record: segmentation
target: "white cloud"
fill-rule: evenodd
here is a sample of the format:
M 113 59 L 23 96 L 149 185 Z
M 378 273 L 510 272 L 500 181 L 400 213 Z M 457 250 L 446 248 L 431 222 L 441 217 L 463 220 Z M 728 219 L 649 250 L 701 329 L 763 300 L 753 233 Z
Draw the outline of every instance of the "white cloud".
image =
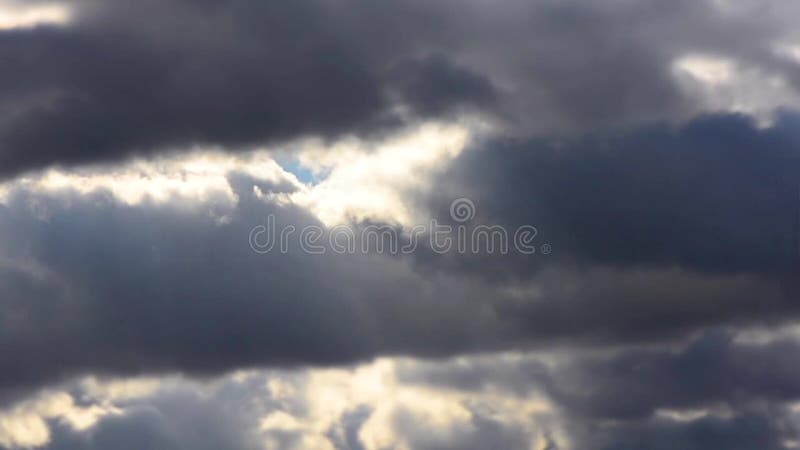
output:
M 526 448 L 542 449 L 553 435 L 567 442 L 555 427 L 558 412 L 533 385 L 527 394 L 490 386 L 482 388 L 434 385 L 408 379 L 408 375 L 442 367 L 452 375 L 479 365 L 507 366 L 531 361 L 534 356 L 497 354 L 465 357 L 448 362 L 427 361 L 408 358 L 383 358 L 348 368 L 312 368 L 300 370 L 254 370 L 236 373 L 213 380 L 199 381 L 179 377 L 116 379 L 101 380 L 91 377 L 67 384 L 63 390 L 43 392 L 0 413 L 0 445 L 12 448 L 40 448 L 54 440 L 50 420 L 57 420 L 69 426 L 76 433 L 92 437 L 107 416 L 114 416 L 116 421 L 135 420 L 135 411 L 152 410 L 166 423 L 181 423 L 198 414 L 210 417 L 222 414 L 245 434 L 262 449 L 321 449 L 350 448 L 355 438 L 366 450 L 432 448 L 473 448 L 481 434 L 481 421 L 494 423 L 501 432 L 496 438 L 522 438 Z M 190 408 L 179 404 L 187 401 L 194 405 Z M 81 406 L 77 405 L 73 395 L 81 398 Z
M 180 198 L 203 202 L 213 199 L 225 200 L 232 203 L 237 200 L 228 178 L 231 173 L 247 174 L 256 180 L 278 184 L 283 183 L 300 186 L 295 176 L 285 171 L 264 151 L 234 155 L 218 151 L 197 150 L 186 154 L 170 157 L 163 157 L 150 160 L 137 160 L 113 166 L 100 166 L 72 170 L 52 169 L 24 176 L 0 186 L 0 201 L 16 188 L 23 188 L 29 191 L 50 193 L 62 190 L 74 190 L 82 195 L 107 190 L 116 198 L 129 205 L 139 204 L 145 201 L 163 203 L 175 198 Z
M 47 421 L 55 419 L 61 421 L 77 431 L 85 431 L 96 425 L 104 416 L 121 413 L 119 409 L 108 403 L 94 404 L 87 406 L 79 406 L 68 392 L 60 391 L 46 391 L 33 398 L 16 405 L 9 410 L 0 412 L 0 446 L 15 448 L 41 447 L 49 443 L 51 439 L 51 433 Z

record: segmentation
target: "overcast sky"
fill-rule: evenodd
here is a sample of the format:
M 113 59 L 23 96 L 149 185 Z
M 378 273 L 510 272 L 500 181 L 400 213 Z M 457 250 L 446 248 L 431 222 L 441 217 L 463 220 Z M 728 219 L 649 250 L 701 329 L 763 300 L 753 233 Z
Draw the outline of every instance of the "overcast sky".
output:
M 800 448 L 800 32 L 800 3 L 793 0 L 394 0 L 0 0 L 0 450 L 486 450 L 783 450 Z

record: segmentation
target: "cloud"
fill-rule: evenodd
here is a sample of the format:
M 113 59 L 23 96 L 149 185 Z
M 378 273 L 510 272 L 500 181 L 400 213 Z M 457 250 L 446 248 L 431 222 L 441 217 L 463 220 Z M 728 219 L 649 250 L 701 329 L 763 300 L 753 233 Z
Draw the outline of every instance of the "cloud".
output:
M 798 448 L 799 392 L 797 360 L 800 229 L 797 5 L 786 1 L 554 1 L 426 1 L 306 0 L 282 3 L 249 0 L 33 1 L 0 1 L 0 260 L 0 447 L 55 450 L 132 449 L 512 449 L 561 450 Z M 430 221 L 461 228 L 536 226 L 535 253 L 436 251 L 427 229 L 413 254 L 368 251 L 310 254 L 299 239 L 274 252 L 255 252 L 251 231 L 269 221 L 285 230 L 318 229 L 328 238 L 335 225 L 389 230 L 410 241 L 415 225 Z M 454 199 L 473 207 L 466 222 L 451 214 Z
M 187 448 L 276 449 L 327 448 L 341 450 L 502 448 L 521 449 L 562 449 L 695 448 L 750 448 L 789 449 L 796 440 L 798 386 L 795 366 L 787 364 L 798 351 L 798 339 L 779 338 L 769 343 L 744 343 L 738 333 L 717 329 L 676 345 L 608 347 L 594 350 L 568 351 L 561 349 L 462 356 L 449 359 L 382 358 L 369 363 L 333 368 L 240 371 L 218 379 L 201 381 L 177 377 L 145 380 L 88 379 L 66 384 L 42 398 L 63 399 L 76 411 L 109 411 L 85 427 L 76 428 L 63 420 L 44 417 L 42 425 L 48 437 L 33 447 L 64 450 L 143 446 L 155 449 Z M 21 420 L 30 408 L 18 406 L 4 416 L 11 420 Z M 111 395 L 123 386 L 127 395 Z M 22 404 L 56 404 L 42 400 Z
M 123 8 L 94 0 L 78 0 L 54 4 L 40 3 L 25 8 L 59 7 L 71 18 L 59 26 L 7 29 L 0 32 L 0 55 L 8 67 L 1 80 L 0 169 L 5 176 L 41 167 L 113 160 L 205 145 L 234 150 L 310 136 L 376 135 L 394 126 L 430 117 L 448 118 L 469 111 L 484 116 L 519 134 L 635 125 L 655 121 L 683 121 L 702 111 L 746 111 L 761 114 L 766 121 L 776 107 L 797 106 L 795 62 L 775 48 L 795 41 L 793 24 L 784 20 L 796 12 L 791 2 L 772 2 L 770 11 L 755 22 L 749 7 L 731 8 L 717 1 L 681 1 L 666 8 L 656 2 L 617 2 L 600 5 L 593 2 L 510 2 L 501 9 L 478 1 L 433 3 L 409 0 L 379 7 L 360 0 L 333 2 L 306 0 L 289 5 L 242 0 L 191 2 L 182 0 L 127 2 Z M 720 93 L 699 77 L 700 87 L 673 72 L 699 53 L 748 68 Z M 768 84 L 772 87 L 767 101 L 756 96 L 752 89 Z
M 414 204 L 407 201 L 409 195 L 421 196 L 428 195 L 435 176 L 461 154 L 480 127 L 478 123 L 470 127 L 466 125 L 427 123 L 394 137 L 373 142 L 354 139 L 343 140 L 330 145 L 317 142 L 308 142 L 296 151 L 297 159 L 302 166 L 321 176 L 320 180 L 309 187 L 289 194 L 287 200 L 312 212 L 329 227 L 357 222 L 376 221 L 410 227 L 426 221 L 425 212 L 414 208 Z
M 706 273 L 757 273 L 777 277 L 791 273 L 798 261 L 798 181 L 800 177 L 800 156 L 796 114 L 787 113 L 772 127 L 760 129 L 747 116 L 711 116 L 698 119 L 682 127 L 652 126 L 624 132 L 608 132 L 569 137 L 542 137 L 531 140 L 499 139 L 483 143 L 460 158 L 440 177 L 437 190 L 445 194 L 429 201 L 433 209 L 443 209 L 454 192 L 472 199 L 478 206 L 478 221 L 514 226 L 533 224 L 539 228 L 540 236 L 557 246 L 556 256 L 589 263 L 639 268 L 673 266 Z M 502 258 L 500 271 L 517 269 L 525 271 L 532 265 L 518 259 Z M 468 269 L 472 263 L 478 272 L 486 266 L 481 258 L 453 261 Z
M 740 342 L 736 334 L 717 330 L 705 333 L 684 344 L 655 347 L 611 347 L 598 351 L 555 351 L 532 354 L 474 357 L 401 368 L 398 375 L 402 383 L 434 387 L 445 391 L 453 389 L 478 395 L 487 392 L 524 398 L 532 392 L 541 392 L 559 413 L 550 419 L 556 424 L 557 448 L 577 449 L 694 448 L 755 448 L 790 449 L 797 438 L 797 418 L 792 409 L 798 395 L 794 366 L 784 362 L 798 351 L 796 339 L 785 339 L 759 344 Z
M 445 391 L 399 380 L 400 366 L 409 371 L 424 366 L 425 362 L 406 359 L 383 359 L 352 367 L 287 371 L 281 370 L 240 372 L 214 380 L 199 381 L 177 378 L 157 380 L 156 388 L 121 397 L 108 396 L 106 385 L 135 384 L 137 380 L 87 380 L 63 385 L 59 396 L 80 398 L 87 408 L 113 408 L 114 413 L 103 416 L 89 427 L 76 429 L 59 420 L 42 421 L 47 438 L 31 446 L 48 450 L 82 450 L 106 448 L 149 448 L 161 450 L 180 448 L 278 449 L 283 450 L 309 448 L 375 450 L 383 448 L 483 448 L 502 445 L 514 449 L 526 449 L 547 441 L 544 430 L 553 425 L 546 422 L 554 413 L 547 401 L 534 393 L 521 397 L 495 392 L 473 392 L 456 389 Z M 15 410 L 10 417 L 22 417 Z
M 326 137 L 369 130 L 372 134 L 399 120 L 388 97 L 392 88 L 385 65 L 393 61 L 414 60 L 407 52 L 416 47 L 400 39 L 399 31 L 388 30 L 400 17 L 369 16 L 372 8 L 358 1 L 351 5 L 363 14 L 350 14 L 348 9 L 313 0 L 287 5 L 248 1 L 235 1 L 216 4 L 178 1 L 129 3 L 125 8 L 108 8 L 103 2 L 79 1 L 67 4 L 76 17 L 68 26 L 4 31 L 0 37 L 0 53 L 11 69 L 3 75 L 1 108 L 6 114 L 0 126 L 0 166 L 6 175 L 41 166 L 103 161 L 202 144 L 239 148 L 280 140 L 309 136 Z M 482 101 L 492 94 L 489 82 L 462 69 L 451 68 L 445 58 L 439 58 L 432 74 L 425 73 L 426 67 L 407 66 L 421 81 L 436 76 L 435 84 L 462 77 L 461 88 L 440 101 L 421 96 L 404 96 L 400 102 L 435 102 L 437 110 L 448 109 L 448 103 L 471 103 L 472 89 L 478 89 Z M 352 35 L 352 30 L 374 26 L 388 21 L 386 32 L 373 37 L 370 46 L 361 42 L 363 35 Z M 424 28 L 424 22 L 403 23 Z M 391 46 L 398 54 L 385 52 Z
M 64 25 L 68 23 L 70 19 L 70 14 L 69 9 L 64 4 L 56 2 L 37 2 L 34 4 L 26 4 L 21 2 L 4 0 L 0 4 L 0 31 L 5 30 L 24 28 L 30 28 L 45 25 Z
M 181 373 L 203 376 L 247 367 L 345 364 L 388 355 L 439 357 L 475 352 L 559 346 L 574 347 L 674 340 L 705 327 L 789 322 L 797 315 L 786 281 L 746 258 L 740 262 L 702 252 L 696 262 L 683 234 L 655 233 L 677 226 L 668 221 L 674 202 L 664 202 L 663 220 L 643 219 L 638 229 L 642 242 L 633 258 L 624 251 L 626 234 L 599 233 L 622 247 L 597 246 L 589 239 L 566 240 L 570 234 L 595 233 L 595 228 L 566 228 L 547 235 L 557 252 L 533 265 L 512 255 L 475 255 L 418 253 L 405 255 L 366 253 L 309 255 L 293 242 L 288 251 L 257 255 L 249 246 L 250 231 L 272 214 L 279 225 L 326 227 L 313 212 L 291 201 L 296 192 L 314 192 L 263 154 L 235 158 L 200 156 L 182 162 L 136 163 L 129 168 L 97 169 L 65 178 L 57 190 L 36 177 L 7 185 L 5 205 L 0 208 L 0 232 L 3 236 L 1 273 L 3 340 L 8 346 L 0 361 L 9 367 L 0 377 L 0 386 L 9 400 L 45 384 L 89 373 L 130 374 Z M 552 192 L 573 195 L 558 188 L 563 176 L 582 168 L 618 170 L 620 186 L 601 189 L 588 177 L 575 193 L 616 197 L 603 223 L 620 223 L 647 198 L 625 196 L 626 175 L 644 176 L 627 168 L 662 168 L 675 163 L 674 174 L 693 161 L 662 139 L 664 161 L 649 162 L 623 148 L 613 164 L 602 159 L 603 146 L 595 148 L 599 160 L 567 160 L 560 172 L 544 172 L 542 178 L 528 178 L 530 167 L 546 171 L 548 166 L 507 159 L 521 174 L 506 168 L 506 186 L 519 186 L 526 195 L 510 197 L 492 193 L 494 168 L 485 161 L 470 185 L 507 202 Z M 709 135 L 702 122 L 674 147 L 691 149 L 703 161 L 720 161 L 739 178 L 712 177 L 697 202 L 751 192 L 747 180 L 757 183 L 774 162 L 770 153 L 751 154 L 750 146 L 725 150 L 740 158 L 717 159 L 715 137 L 727 142 L 780 141 L 781 130 L 740 132 L 748 139 L 730 140 L 730 128 L 713 126 Z M 134 180 L 134 174 L 171 181 L 147 185 L 148 191 L 164 184 L 165 193 L 129 197 L 123 183 L 108 185 L 103 179 Z M 667 199 L 702 181 L 690 173 L 670 184 L 653 184 L 653 194 Z M 476 196 L 479 205 L 488 207 L 487 223 L 514 223 L 515 217 L 497 213 L 535 210 L 498 208 L 507 204 Z M 764 227 L 782 227 L 783 203 L 756 203 L 763 211 Z M 380 163 L 371 167 L 391 167 L 395 157 L 406 163 L 408 154 L 378 148 L 370 155 Z M 563 203 L 548 215 L 552 223 L 576 224 L 569 213 L 579 206 Z M 720 232 L 739 236 L 741 223 L 734 221 L 731 229 L 715 229 L 709 252 L 731 251 L 716 239 Z M 722 203 L 712 217 L 736 215 L 748 198 Z M 421 199 L 436 191 L 403 184 Z M 682 203 L 704 223 L 707 209 Z M 667 249 L 679 257 L 665 257 L 660 243 L 676 239 Z M 457 171 L 470 169 L 471 159 L 460 156 Z M 210 159 L 228 163 L 216 167 L 198 163 Z M 591 196 L 580 198 L 582 209 L 595 203 Z M 523 187 L 530 180 L 554 190 Z M 492 269 L 496 276 L 475 276 L 475 271 Z M 434 133 L 449 151 L 451 138 Z M 677 215 L 678 228 L 692 218 Z M 331 172 L 335 173 L 349 173 L 345 164 Z M 742 235 L 743 243 L 756 236 Z M 732 251 L 754 251 L 745 246 Z M 688 238 L 701 243 L 702 235 Z

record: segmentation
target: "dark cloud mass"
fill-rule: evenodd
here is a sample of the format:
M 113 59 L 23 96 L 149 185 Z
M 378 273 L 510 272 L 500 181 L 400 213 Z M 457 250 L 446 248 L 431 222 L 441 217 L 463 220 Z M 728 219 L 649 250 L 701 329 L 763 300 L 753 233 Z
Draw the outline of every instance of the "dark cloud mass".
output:
M 450 203 L 449 197 L 458 192 L 475 200 L 483 222 L 507 225 L 536 224 L 543 238 L 558 243 L 561 257 L 626 267 L 673 266 L 708 273 L 759 273 L 770 276 L 793 273 L 800 262 L 798 223 L 800 195 L 800 138 L 797 114 L 786 114 L 769 129 L 758 129 L 751 119 L 741 116 L 715 116 L 698 119 L 683 127 L 653 126 L 626 132 L 590 134 L 579 137 L 520 140 L 499 139 L 482 144 L 462 158 L 439 180 L 442 197 L 429 200 L 435 209 Z M 462 258 L 454 263 L 480 271 L 484 261 Z M 496 263 L 508 265 L 530 270 L 522 261 L 503 258 Z
M 294 2 L 229 1 L 220 2 L 154 1 L 111 3 L 87 1 L 78 2 L 74 25 L 0 31 L 0 53 L 5 69 L 0 80 L 3 117 L 0 127 L 0 167 L 5 174 L 57 163 L 67 164 L 119 158 L 126 155 L 205 144 L 235 148 L 310 134 L 328 136 L 346 132 L 373 132 L 400 119 L 391 115 L 389 97 L 394 90 L 425 113 L 442 113 L 450 103 L 471 102 L 475 90 L 476 100 L 489 101 L 494 94 L 491 83 L 466 69 L 456 68 L 444 57 L 416 62 L 415 52 L 427 50 L 404 36 L 406 32 L 423 39 L 435 17 L 400 11 L 386 11 L 363 2 L 339 5 L 313 0 Z M 400 63 L 409 85 L 393 87 L 390 65 Z M 451 89 L 440 93 L 437 88 L 451 85 Z
M 783 39 L 785 17 L 792 14 L 793 6 L 777 1 L 759 23 L 749 20 L 753 4 L 729 11 L 714 1 L 644 2 L 509 2 L 501 8 L 482 2 L 423 2 L 412 0 L 383 4 L 359 0 L 275 2 L 241 0 L 108 2 L 77 0 L 70 2 L 73 18 L 67 25 L 0 30 L 0 56 L 4 69 L 0 78 L 0 170 L 6 175 L 53 164 L 71 164 L 206 144 L 233 149 L 309 135 L 331 136 L 346 133 L 371 133 L 416 117 L 440 116 L 454 109 L 478 108 L 522 130 L 581 129 L 684 118 L 703 107 L 701 98 L 681 90 L 673 74 L 674 61 L 693 52 L 735 58 L 746 66 L 794 79 L 795 68 L 773 53 L 774 41 Z M 409 111 L 399 114 L 401 104 Z

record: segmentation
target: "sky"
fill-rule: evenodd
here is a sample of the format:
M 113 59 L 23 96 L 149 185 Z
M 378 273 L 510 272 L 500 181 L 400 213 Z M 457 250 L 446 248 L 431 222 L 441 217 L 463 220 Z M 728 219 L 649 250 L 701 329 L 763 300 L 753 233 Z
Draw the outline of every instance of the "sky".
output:
M 0 0 L 0 450 L 789 450 L 800 446 L 800 11 L 794 0 L 391 0 Z

